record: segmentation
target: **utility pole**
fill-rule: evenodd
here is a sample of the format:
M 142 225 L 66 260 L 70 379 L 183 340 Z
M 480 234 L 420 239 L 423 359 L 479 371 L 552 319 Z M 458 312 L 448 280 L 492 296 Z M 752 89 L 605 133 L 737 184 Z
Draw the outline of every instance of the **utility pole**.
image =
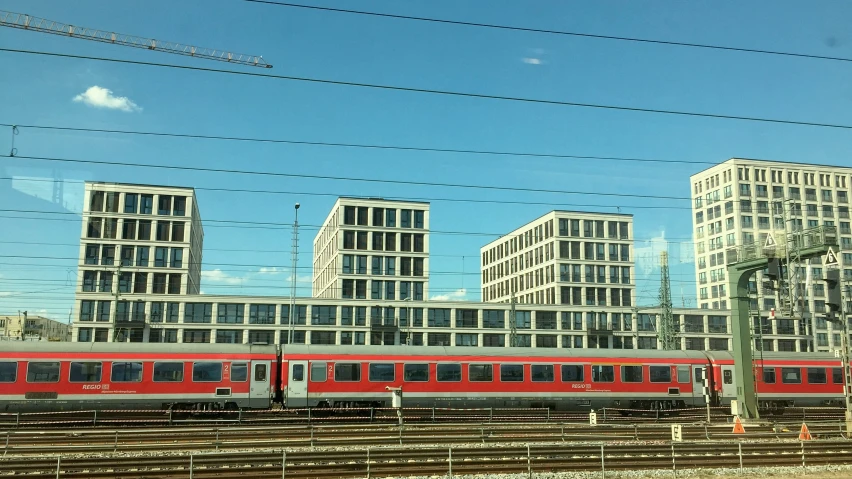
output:
M 289 326 L 288 331 L 288 345 L 292 344 L 293 340 L 293 326 L 297 315 L 296 310 L 296 304 L 295 300 L 296 294 L 297 269 L 298 257 L 298 211 L 300 207 L 300 203 L 295 203 L 295 218 L 293 226 L 291 254 L 291 273 L 290 296 Z
M 121 263 L 122 259 L 119 257 L 116 261 L 117 266 L 114 281 L 115 289 L 114 293 L 115 297 L 115 307 L 113 317 L 114 334 L 113 338 L 113 342 L 115 342 L 121 332 L 122 328 L 119 327 L 118 314 L 118 306 L 120 298 L 120 293 Z M 120 248 L 116 247 L 117 251 Z
M 517 347 L 517 336 L 516 313 L 515 305 L 516 301 L 514 290 L 511 294 L 510 303 L 511 303 L 510 312 L 510 347 Z

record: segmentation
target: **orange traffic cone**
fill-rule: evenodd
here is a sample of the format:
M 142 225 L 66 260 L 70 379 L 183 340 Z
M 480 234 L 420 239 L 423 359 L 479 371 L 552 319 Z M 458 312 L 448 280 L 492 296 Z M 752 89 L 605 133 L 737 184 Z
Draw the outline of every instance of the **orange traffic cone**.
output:
M 799 440 L 803 441 L 807 440 L 811 440 L 813 439 L 811 433 L 810 433 L 808 428 L 804 422 L 803 423 L 800 432 L 799 436 Z
M 745 434 L 745 431 L 743 425 L 739 416 L 735 417 L 734 425 L 732 433 L 735 434 Z

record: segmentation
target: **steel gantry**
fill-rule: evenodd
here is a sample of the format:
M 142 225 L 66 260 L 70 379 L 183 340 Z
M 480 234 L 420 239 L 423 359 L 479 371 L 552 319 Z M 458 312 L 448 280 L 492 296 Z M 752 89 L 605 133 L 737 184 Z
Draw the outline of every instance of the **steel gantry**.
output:
M 777 276 L 779 281 L 783 281 L 783 275 L 779 273 L 786 265 L 787 249 L 795 249 L 802 260 L 825 255 L 838 243 L 836 226 L 821 226 L 814 228 L 792 232 L 777 240 L 770 234 L 765 241 L 731 248 L 726 251 L 726 262 L 729 282 L 731 305 L 731 318 L 733 338 L 733 352 L 735 363 L 735 377 L 738 411 L 745 418 L 759 418 L 754 377 L 751 326 L 748 283 L 755 272 L 768 269 L 771 276 Z

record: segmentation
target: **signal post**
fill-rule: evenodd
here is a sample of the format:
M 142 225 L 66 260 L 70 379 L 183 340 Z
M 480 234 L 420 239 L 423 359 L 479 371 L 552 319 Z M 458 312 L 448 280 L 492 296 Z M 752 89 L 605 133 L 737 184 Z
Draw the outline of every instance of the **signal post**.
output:
M 755 272 L 768 269 L 768 277 L 783 281 L 782 271 L 787 266 L 788 250 L 794 248 L 800 260 L 826 255 L 837 244 L 837 232 L 834 226 L 822 226 L 805 230 L 786 234 L 782 241 L 777 241 L 770 233 L 763 244 L 753 243 L 726 250 L 726 260 L 730 293 L 736 392 L 740 415 L 747 419 L 759 419 L 754 375 L 752 367 L 753 360 L 751 326 L 749 314 L 749 302 L 748 283 Z M 847 398 L 847 407 L 851 404 Z

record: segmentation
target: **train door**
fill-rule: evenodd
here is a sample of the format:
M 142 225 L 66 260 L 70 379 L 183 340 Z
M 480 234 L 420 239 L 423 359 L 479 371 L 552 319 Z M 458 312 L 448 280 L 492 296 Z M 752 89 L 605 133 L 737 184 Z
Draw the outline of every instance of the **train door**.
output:
M 692 378 L 693 376 L 693 396 L 696 404 L 705 405 L 706 401 L 704 394 L 705 378 L 709 379 L 706 374 L 707 370 L 707 366 L 701 366 L 693 365 Z M 707 383 L 709 392 L 710 383 Z
M 270 396 L 271 389 L 270 385 L 271 373 L 270 369 L 271 361 L 252 361 L 251 380 L 250 388 L 249 407 L 256 408 L 268 408 L 270 405 Z
M 736 385 L 734 381 L 734 365 L 728 366 L 720 366 L 721 370 L 722 390 L 722 397 L 727 400 L 736 399 Z
M 286 396 L 286 403 L 288 408 L 296 408 L 307 407 L 307 361 L 294 361 L 290 360 L 288 366 L 288 376 Z

